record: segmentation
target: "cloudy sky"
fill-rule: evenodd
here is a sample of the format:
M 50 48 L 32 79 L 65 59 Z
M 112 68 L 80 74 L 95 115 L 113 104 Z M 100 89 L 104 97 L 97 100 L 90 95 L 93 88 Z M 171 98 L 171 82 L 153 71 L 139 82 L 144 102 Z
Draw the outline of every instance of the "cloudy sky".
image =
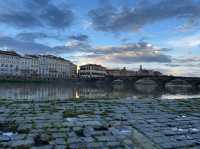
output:
M 101 64 L 110 68 L 120 68 L 125 66 L 129 69 L 137 70 L 140 64 L 145 68 L 158 70 L 166 74 L 189 76 L 200 76 L 200 0 L 108 0 L 19 0 L 0 0 L 0 47 L 4 50 L 15 50 L 22 54 L 54 54 L 70 60 L 79 65 L 89 63 L 94 63 Z

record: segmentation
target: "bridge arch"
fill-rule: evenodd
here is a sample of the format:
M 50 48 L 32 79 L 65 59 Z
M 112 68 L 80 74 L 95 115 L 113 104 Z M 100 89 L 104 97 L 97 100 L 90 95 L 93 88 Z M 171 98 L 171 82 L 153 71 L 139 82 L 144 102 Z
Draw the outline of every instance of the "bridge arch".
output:
M 193 84 L 188 83 L 188 82 L 187 80 L 179 79 L 174 79 L 170 81 L 165 84 L 165 89 L 168 91 L 175 93 L 178 92 L 176 93 L 181 92 L 182 92 L 191 90 L 193 86 L 191 85 Z

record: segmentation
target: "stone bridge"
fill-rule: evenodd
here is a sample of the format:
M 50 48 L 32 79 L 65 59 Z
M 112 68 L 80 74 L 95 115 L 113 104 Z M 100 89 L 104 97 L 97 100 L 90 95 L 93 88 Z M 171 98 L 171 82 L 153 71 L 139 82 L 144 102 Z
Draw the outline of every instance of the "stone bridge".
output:
M 130 77 L 108 77 L 107 79 L 111 82 L 117 79 L 123 80 L 126 84 L 132 85 L 133 84 L 137 81 L 142 79 L 147 78 L 156 82 L 159 86 L 164 87 L 166 83 L 167 83 L 174 80 L 181 80 L 188 83 L 189 84 L 193 86 L 191 87 L 197 88 L 200 83 L 200 78 L 194 77 L 186 77 L 170 76 L 132 76 Z

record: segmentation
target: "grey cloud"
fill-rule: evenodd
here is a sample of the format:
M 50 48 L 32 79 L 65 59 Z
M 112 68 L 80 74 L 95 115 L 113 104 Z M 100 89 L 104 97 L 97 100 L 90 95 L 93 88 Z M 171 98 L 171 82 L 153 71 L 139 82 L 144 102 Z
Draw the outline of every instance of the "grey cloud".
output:
M 0 47 L 2 48 L 11 49 L 21 53 L 30 54 L 42 54 L 46 53 L 53 54 L 58 54 L 71 53 L 79 51 L 83 51 L 87 52 L 87 48 L 88 50 L 90 47 L 89 45 L 81 43 L 75 44 L 64 45 L 52 47 L 49 46 L 44 44 L 37 43 L 37 42 L 33 40 L 40 37 L 38 37 L 40 34 L 22 34 L 17 35 L 19 36 L 15 38 L 9 37 L 0 37 Z M 31 39 L 29 40 L 26 39 L 22 40 L 26 35 L 27 37 Z M 41 34 L 44 37 L 45 35 L 46 34 Z M 19 39 L 21 35 L 22 39 L 20 39 Z M 34 35 L 35 37 L 31 36 Z
M 44 52 L 45 53 L 47 51 L 51 50 L 51 48 L 45 45 L 37 43 L 31 42 L 26 42 L 14 39 L 15 38 L 9 37 L 0 37 L 0 47 L 11 49 L 15 50 L 22 53 L 40 53 Z
M 41 9 L 49 4 L 51 0 L 31 0 L 27 1 L 23 1 L 23 3 L 26 9 L 27 8 L 33 10 L 37 10 Z
M 118 54 L 117 55 L 115 54 L 103 55 L 93 54 L 85 56 L 87 59 L 87 57 L 91 59 L 95 59 L 110 63 L 117 63 L 126 64 L 141 63 L 171 63 L 172 61 L 172 60 L 171 56 L 163 54 L 159 54 L 145 53 L 146 52 L 138 54 L 137 53 L 131 54 L 128 55 L 124 53 Z
M 88 36 L 83 34 L 78 34 L 80 35 L 73 35 L 69 36 L 69 39 L 73 40 L 84 41 L 88 41 L 89 37 Z
M 53 51 L 55 52 L 51 52 L 57 54 L 62 54 L 67 53 L 67 54 L 71 53 L 71 54 L 78 51 L 81 51 L 82 47 L 80 46 L 75 47 L 67 46 L 66 46 L 62 45 L 64 46 L 59 46 L 53 47 Z
M 67 47 L 71 49 L 76 49 L 75 51 L 85 52 L 89 52 L 94 51 L 94 49 L 91 44 L 89 40 L 89 39 L 88 35 L 80 34 L 76 34 L 78 35 L 72 35 L 68 36 L 68 40 L 65 45 L 65 47 Z
M 162 53 L 162 48 L 158 49 L 157 47 L 156 49 L 156 53 L 154 46 L 146 46 L 149 44 L 139 44 L 139 45 L 132 43 L 132 47 L 136 48 L 137 49 L 132 49 L 130 44 L 128 48 L 127 45 L 123 45 L 107 48 L 102 46 L 101 48 L 95 48 L 91 46 L 89 42 L 86 42 L 74 40 L 70 41 L 70 40 L 65 44 L 67 45 L 62 45 L 54 47 L 50 47 L 46 45 L 38 43 L 33 39 L 38 38 L 40 38 L 40 36 L 46 36 L 41 34 L 35 34 L 33 38 L 32 34 L 29 34 L 31 35 L 26 34 L 20 34 L 22 35 L 18 35 L 18 38 L 6 37 L 0 37 L 0 47 L 3 48 L 11 49 L 21 53 L 36 54 L 40 53 L 59 54 L 71 53 L 73 55 L 74 52 L 83 52 L 83 58 L 85 54 L 86 55 L 91 58 L 99 58 L 109 62 L 124 63 L 128 64 L 136 62 L 151 62 L 166 63 L 170 63 L 171 61 L 171 57 Z M 20 36 L 23 37 L 28 35 L 31 40 L 28 41 L 19 39 Z
M 94 53 L 86 56 L 87 57 L 93 59 L 95 59 L 112 62 L 117 63 L 123 63 L 128 64 L 140 62 L 150 63 L 154 62 L 161 63 L 171 63 L 172 61 L 172 57 L 168 55 L 167 55 L 163 53 L 167 51 L 170 49 L 163 48 L 159 48 L 154 46 L 154 45 L 144 42 L 141 42 L 137 43 L 133 43 L 125 44 L 117 46 L 103 46 L 94 48 L 89 52 L 93 52 Z
M 50 26 L 57 28 L 64 28 L 70 26 L 73 21 L 74 17 L 74 15 L 72 11 L 68 9 L 63 10 L 53 5 L 49 5 L 45 8 L 47 9 L 43 9 L 40 15 L 41 19 Z
M 174 58 L 172 59 L 172 63 L 170 64 L 166 64 L 166 66 L 175 67 L 199 67 L 200 65 L 199 61 L 200 63 L 200 57 L 198 56 L 195 57 L 186 57 L 188 58 L 184 57 L 186 58 L 181 57 L 183 58 L 177 57 L 179 58 Z
M 193 68 L 191 67 L 195 68 L 193 67 L 197 68 L 200 67 L 200 63 L 188 63 L 178 64 L 174 63 L 176 64 L 166 64 L 166 66 L 173 67 L 188 67 Z
M 66 45 L 57 46 L 53 48 L 56 52 L 61 53 L 66 53 L 81 52 L 86 52 L 84 53 L 90 52 L 92 48 L 90 44 L 85 42 L 73 41 L 68 41 Z
M 48 4 L 50 1 L 51 0 L 33 0 L 32 2 L 40 6 L 44 6 Z
M 143 55 L 131 56 L 126 56 L 120 55 L 122 56 L 117 56 L 113 58 L 115 62 L 121 62 L 131 64 L 129 63 L 140 62 L 148 62 L 146 63 L 151 62 L 166 63 L 172 62 L 171 61 L 171 57 L 167 55 L 161 54 L 153 54 L 155 55 L 150 54 L 146 54 L 144 53 Z
M 149 43 L 145 42 L 140 42 L 136 43 L 129 43 L 117 46 L 108 46 L 96 47 L 94 51 L 97 54 L 109 54 L 113 53 L 130 52 L 134 52 L 132 51 L 139 52 L 163 52 L 170 51 L 170 49 L 164 48 L 160 48 L 156 47 L 153 45 Z
M 178 64 L 165 64 L 166 66 L 173 67 L 180 67 L 182 65 Z
M 28 28 L 39 27 L 51 27 L 57 29 L 64 29 L 70 26 L 74 20 L 74 14 L 72 10 L 68 7 L 66 3 L 63 3 L 63 6 L 58 6 L 54 3 L 51 2 L 51 0 L 27 0 L 29 1 L 24 0 L 20 1 L 20 6 L 19 6 L 15 4 L 14 6 L 15 0 L 11 0 L 8 2 L 0 2 L 0 22 L 1 24 L 5 24 L 14 27 L 18 27 L 24 29 L 24 27 Z M 3 3 L 5 7 L 1 7 L 1 3 Z M 7 8 L 7 10 L 4 9 Z M 13 6 L 12 4 L 13 1 Z
M 38 32 L 23 32 L 25 33 L 21 33 L 17 34 L 16 38 L 20 40 L 27 41 L 32 41 L 32 42 L 36 40 L 34 39 L 38 39 L 45 38 L 49 37 L 47 34 Z
M 191 57 L 189 58 L 175 58 L 172 60 L 176 63 L 183 64 L 187 63 L 191 63 L 200 62 L 200 57 Z
M 15 12 L 4 14 L 1 12 L 0 13 L 0 23 L 2 24 L 6 24 L 12 26 L 14 25 L 15 26 L 22 28 L 26 27 L 30 27 L 41 26 L 42 25 L 40 21 L 32 15 L 33 14 L 29 12 L 25 12 L 21 11 L 22 12 Z
M 142 5 L 134 7 L 115 8 L 114 6 L 108 7 L 102 7 L 95 9 L 92 10 L 88 13 L 92 21 L 92 23 L 93 27 L 97 30 L 104 31 L 116 32 L 121 31 L 132 31 L 137 30 L 148 24 L 150 24 L 164 20 L 176 17 L 177 18 L 196 19 L 200 19 L 200 3 L 199 1 L 191 0 L 161 0 L 156 3 L 152 3 L 147 5 Z

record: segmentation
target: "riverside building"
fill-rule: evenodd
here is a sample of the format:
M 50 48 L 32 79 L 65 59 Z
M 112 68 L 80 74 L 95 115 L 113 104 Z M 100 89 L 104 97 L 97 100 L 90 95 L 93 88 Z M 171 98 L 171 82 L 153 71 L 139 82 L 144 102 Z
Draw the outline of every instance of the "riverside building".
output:
M 80 66 L 79 75 L 80 78 L 90 78 L 88 79 L 93 78 L 105 78 L 106 74 L 107 74 L 106 69 L 106 68 L 100 65 L 92 64 L 86 64 L 88 65 L 84 65 Z
M 137 72 L 135 71 L 128 70 L 124 67 L 123 69 L 107 69 L 107 74 L 108 76 L 119 77 L 125 77 L 136 76 L 137 74 Z
M 142 68 L 142 65 L 140 65 L 140 69 L 137 71 L 137 75 L 140 76 L 162 76 L 163 74 L 161 72 L 152 70 L 147 70 Z
M 67 79 L 71 79 L 75 77 L 76 75 L 76 65 L 69 61 L 62 58 L 51 55 L 26 55 L 22 56 L 17 53 L 14 51 L 1 51 L 0 49 L 0 75 L 2 79 L 25 79 L 42 80 L 40 79 L 48 80 Z

